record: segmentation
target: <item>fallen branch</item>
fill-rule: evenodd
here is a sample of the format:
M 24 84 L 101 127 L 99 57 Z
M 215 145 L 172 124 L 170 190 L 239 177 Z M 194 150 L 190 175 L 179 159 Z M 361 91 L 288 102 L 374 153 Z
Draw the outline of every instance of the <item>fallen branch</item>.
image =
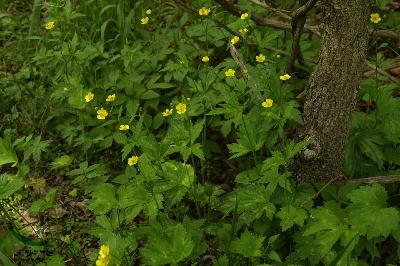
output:
M 396 183 L 400 182 L 400 176 L 398 175 L 394 175 L 390 176 L 380 176 L 363 178 L 355 179 L 351 179 L 346 182 L 348 184 L 371 184 L 376 183 L 385 184 Z

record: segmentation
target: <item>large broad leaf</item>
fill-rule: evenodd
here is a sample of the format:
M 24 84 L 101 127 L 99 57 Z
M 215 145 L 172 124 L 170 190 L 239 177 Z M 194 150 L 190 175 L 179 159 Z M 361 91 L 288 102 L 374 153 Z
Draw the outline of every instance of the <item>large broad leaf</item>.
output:
M 89 203 L 88 208 L 94 212 L 96 214 L 104 214 L 111 210 L 112 208 L 116 206 L 118 202 L 116 198 L 114 189 L 113 185 L 106 183 L 108 184 L 102 184 L 96 187 L 96 188 L 92 193 L 92 198 Z
M 246 231 L 241 235 L 240 239 L 238 239 L 232 242 L 231 250 L 234 252 L 239 254 L 245 257 L 259 257 L 262 255 L 261 250 L 265 237 L 262 237 L 254 235 L 247 231 Z
M 295 224 L 302 226 L 304 225 L 304 221 L 307 217 L 307 212 L 303 209 L 298 209 L 290 205 L 281 208 L 281 210 L 275 215 L 282 220 L 280 224 L 282 228 L 282 231 L 285 231 L 290 228 Z
M 18 161 L 18 159 L 16 154 L 12 146 L 11 142 L 5 139 L 1 139 L 0 137 L 0 166 L 10 163 L 14 163 L 13 167 Z
M 237 189 L 229 194 L 225 201 L 220 206 L 221 211 L 227 213 L 231 212 L 236 211 L 240 214 L 240 218 L 244 220 L 247 224 L 261 217 L 264 213 L 268 218 L 272 219 L 274 214 L 276 210 L 275 206 L 270 201 L 271 191 L 263 185 L 249 185 L 248 187 L 242 188 Z
M 193 242 L 189 235 L 182 224 L 176 224 L 178 225 L 165 227 L 164 230 L 151 230 L 148 241 L 144 248 L 141 249 L 141 254 L 143 257 L 146 265 L 155 265 L 174 264 L 182 261 L 190 255 L 194 247 Z
M 8 197 L 18 190 L 24 185 L 24 181 L 22 177 L 8 174 L 3 174 L 1 175 L 0 176 L 0 200 Z
M 343 211 L 337 203 L 331 201 L 325 203 L 325 206 L 311 211 L 311 222 L 307 225 L 303 235 L 304 237 L 311 236 L 313 237 L 307 241 L 307 245 L 310 253 L 314 253 L 321 257 L 323 257 L 328 254 L 331 250 L 333 246 L 339 239 L 342 236 L 348 231 L 348 226 L 345 221 L 346 221 L 345 216 Z
M 387 193 L 382 185 L 374 184 L 371 186 L 366 186 L 355 190 L 348 194 L 348 198 L 353 202 L 348 206 L 349 214 L 349 221 L 353 228 L 358 231 L 362 235 L 366 235 L 368 239 L 381 236 L 386 237 L 393 231 L 394 231 L 398 228 L 400 221 L 399 212 L 394 208 L 386 208 Z

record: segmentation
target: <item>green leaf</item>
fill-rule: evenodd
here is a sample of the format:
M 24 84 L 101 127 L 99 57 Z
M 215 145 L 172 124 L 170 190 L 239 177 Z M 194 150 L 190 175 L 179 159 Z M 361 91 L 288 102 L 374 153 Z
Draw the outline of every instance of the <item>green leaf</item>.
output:
M 229 150 L 230 153 L 233 154 L 229 159 L 237 158 L 246 154 L 252 151 L 250 149 L 240 144 L 234 143 L 232 144 L 228 144 L 227 146 Z
M 130 116 L 134 116 L 139 108 L 139 101 L 137 100 L 130 100 L 127 102 L 126 109 L 127 107 L 127 112 L 128 112 Z
M 29 141 L 24 151 L 24 161 L 29 159 L 32 155 L 32 157 L 37 166 L 38 162 L 39 163 L 41 156 L 42 152 L 48 151 L 47 150 L 47 149 L 51 142 L 50 140 L 41 141 L 41 136 L 36 136 L 33 140 Z
M 15 192 L 19 190 L 24 184 L 24 181 L 22 177 L 9 174 L 4 174 L 0 175 L 0 201 L 1 199 L 5 199 L 7 198 Z
M 315 251 L 318 256 L 323 257 L 328 254 L 331 250 L 333 246 L 339 239 L 344 233 L 348 231 L 348 226 L 345 222 L 344 215 L 343 211 L 338 204 L 332 201 L 325 202 L 325 206 L 311 211 L 311 215 L 312 219 L 305 229 L 303 236 L 309 236 L 313 235 L 312 243 L 308 243 L 314 247 L 317 246 L 319 250 Z M 313 252 L 311 249 L 310 252 Z
M 142 248 L 140 250 L 142 257 L 143 255 L 145 265 L 155 265 L 174 264 L 182 261 L 190 255 L 194 247 L 193 242 L 182 224 L 176 224 L 178 225 L 165 227 L 164 230 L 150 230 L 147 244 Z
M 305 140 L 298 143 L 290 142 L 287 144 L 285 154 L 286 163 L 287 162 L 300 152 L 302 150 L 306 148 L 311 142 L 307 140 Z
M 154 83 L 147 87 L 150 89 L 166 89 L 178 87 L 174 84 L 168 83 Z
M 141 99 L 152 99 L 160 97 L 160 94 L 159 94 L 155 92 L 150 90 L 151 91 L 148 91 L 144 93 L 141 95 Z
M 58 169 L 63 168 L 70 165 L 72 161 L 72 157 L 68 155 L 64 155 L 55 159 L 51 164 L 51 169 L 54 170 Z
M 386 238 L 390 233 L 398 228 L 400 221 L 399 211 L 394 208 L 386 208 L 387 194 L 383 186 L 376 184 L 372 184 L 374 185 L 361 187 L 348 194 L 348 198 L 353 202 L 348 206 L 349 216 L 349 221 L 353 228 L 358 231 L 362 235 L 366 235 L 368 239 L 370 239 L 381 236 Z
M 240 218 L 244 220 L 247 223 L 249 223 L 265 214 L 268 218 L 272 219 L 276 209 L 274 205 L 270 201 L 271 192 L 263 185 L 249 185 L 248 187 L 242 188 L 237 189 L 229 194 L 226 200 L 221 204 L 220 208 L 222 212 L 227 213 L 234 211 L 237 204 L 237 209 L 236 211 L 240 214 Z
M 5 266 L 16 266 L 16 264 L 7 256 L 0 250 L 0 260 L 3 264 Z
M 18 158 L 12 146 L 12 145 L 11 141 L 4 139 L 0 138 L 0 166 L 10 163 L 14 163 L 13 166 L 15 166 L 18 161 Z
M 282 231 L 285 231 L 290 228 L 295 224 L 299 225 L 301 228 L 304 224 L 304 221 L 307 217 L 307 212 L 303 209 L 298 209 L 290 205 L 289 206 L 285 206 L 281 208 L 281 209 L 276 215 L 277 217 L 281 219 L 281 223 Z
M 231 251 L 239 254 L 245 257 L 259 257 L 262 255 L 261 250 L 265 237 L 256 236 L 247 231 L 243 232 L 240 238 L 232 242 L 231 249 Z
M 109 211 L 118 204 L 115 194 L 113 185 L 107 183 L 105 184 L 98 185 L 92 193 L 92 199 L 89 201 L 88 208 L 98 215 L 107 213 Z
M 359 143 L 361 151 L 369 158 L 378 165 L 378 166 L 381 170 L 383 167 L 383 161 L 384 157 L 382 149 L 383 142 L 380 136 L 366 136 L 359 139 Z

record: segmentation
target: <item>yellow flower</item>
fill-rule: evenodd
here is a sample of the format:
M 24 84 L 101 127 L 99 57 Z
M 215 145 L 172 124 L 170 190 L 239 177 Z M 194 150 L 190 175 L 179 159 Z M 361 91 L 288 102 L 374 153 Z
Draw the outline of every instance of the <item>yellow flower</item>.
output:
M 240 38 L 238 36 L 234 36 L 231 40 L 231 44 L 234 45 L 238 42 L 239 42 Z
M 280 79 L 284 81 L 289 79 L 292 77 L 288 74 L 283 74 L 285 75 L 280 76 Z
M 272 107 L 273 103 L 273 100 L 271 99 L 266 99 L 262 104 L 263 107 L 268 108 Z
M 46 30 L 52 30 L 55 26 L 55 22 L 53 21 L 48 21 L 44 26 Z
M 116 96 L 115 94 L 111 94 L 113 95 L 108 95 L 107 99 L 105 100 L 108 102 L 113 102 L 115 100 Z
M 163 113 L 162 111 L 162 116 L 165 117 L 172 115 L 173 111 L 173 109 L 166 109 Z
M 129 158 L 128 159 L 128 164 L 129 166 L 133 166 L 137 164 L 139 159 L 139 157 L 137 156 L 133 156 Z
M 239 33 L 242 35 L 244 35 L 248 33 L 248 29 L 246 28 L 242 28 L 244 29 L 239 29 Z
M 129 129 L 129 125 L 125 124 L 123 124 L 119 126 L 119 130 L 122 131 L 130 130 Z
M 260 55 L 256 56 L 256 60 L 257 62 L 262 63 L 265 61 L 265 56 L 262 54 L 258 54 Z
M 202 56 L 202 60 L 204 63 L 209 62 L 209 57 L 208 56 L 204 56 L 203 58 Z
M 88 102 L 92 101 L 94 97 L 94 94 L 92 92 L 88 92 L 85 96 L 85 101 Z
M 141 24 L 144 25 L 148 23 L 149 21 L 149 17 L 145 16 L 147 17 L 143 17 L 141 20 Z
M 228 77 L 234 77 L 235 75 L 235 70 L 231 69 L 229 69 L 225 72 L 225 76 Z
M 248 13 L 243 13 L 240 18 L 243 20 L 246 20 L 244 19 L 248 18 L 249 14 L 248 16 Z
M 148 15 L 151 15 L 152 14 L 152 10 L 151 9 L 147 9 L 145 13 Z
M 97 119 L 102 120 L 103 120 L 108 116 L 108 112 L 103 108 L 102 108 L 98 110 L 97 111 Z
M 109 263 L 109 246 L 107 245 L 103 245 L 100 247 L 98 259 L 96 261 L 96 266 L 107 266 Z
M 182 103 L 178 103 L 176 107 L 176 110 L 178 114 L 184 114 L 186 111 L 186 104 Z
M 379 13 L 373 13 L 371 14 L 370 15 L 370 21 L 374 23 L 379 23 L 381 20 Z
M 99 253 L 99 257 L 104 258 L 108 256 L 109 256 L 109 246 L 107 245 L 102 245 L 100 248 Z
M 203 8 L 199 9 L 199 15 L 202 16 L 206 16 L 210 13 L 211 9 L 205 7 L 201 7 Z

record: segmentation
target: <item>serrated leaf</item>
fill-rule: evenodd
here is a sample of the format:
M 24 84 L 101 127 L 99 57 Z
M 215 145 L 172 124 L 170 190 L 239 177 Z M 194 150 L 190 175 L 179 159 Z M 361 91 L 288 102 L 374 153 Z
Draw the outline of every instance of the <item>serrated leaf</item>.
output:
M 17 191 L 24 185 L 24 181 L 22 177 L 9 174 L 4 174 L 0 175 L 0 200 L 8 198 L 11 195 Z
M 107 213 L 109 211 L 114 207 L 116 206 L 118 202 L 116 198 L 113 185 L 108 183 L 104 184 L 98 185 L 92 193 L 92 199 L 89 201 L 88 208 L 98 215 Z
M 381 236 L 386 237 L 399 226 L 400 220 L 399 212 L 394 208 L 386 208 L 387 194 L 383 186 L 376 184 L 372 184 L 374 185 L 361 187 L 348 194 L 348 198 L 353 202 L 348 206 L 349 216 L 349 221 L 353 228 L 358 231 L 362 235 L 366 235 L 368 239 L 370 239 Z
M 312 219 L 308 225 L 307 225 L 303 234 L 305 237 L 313 235 L 313 244 L 318 247 L 318 253 L 321 258 L 328 254 L 331 250 L 333 246 L 339 239 L 344 233 L 348 231 L 348 225 L 345 223 L 344 214 L 340 207 L 334 202 L 330 201 L 325 203 L 325 206 L 311 211 L 311 215 Z
M 240 218 L 244 220 L 247 223 L 249 223 L 265 214 L 268 218 L 272 219 L 276 209 L 274 205 L 270 201 L 271 192 L 263 185 L 250 185 L 244 188 L 237 189 L 229 194 L 225 201 L 220 206 L 222 212 L 228 213 L 235 210 L 236 203 L 237 205 L 237 211 L 240 215 Z
M 150 233 L 147 244 L 139 250 L 144 259 L 145 265 L 154 265 L 175 264 L 182 261 L 190 255 L 193 249 L 193 243 L 190 237 L 182 224 L 178 224 L 174 226 L 169 226 L 165 228 L 161 233 L 156 230 L 151 230 Z
M 5 139 L 0 138 L 0 166 L 10 163 L 14 163 L 13 166 L 18 162 L 18 158 L 12 146 L 12 143 L 9 141 Z
M 310 143 L 310 141 L 306 140 L 296 143 L 292 142 L 289 142 L 286 146 L 285 156 L 286 162 L 287 162 L 300 152 L 302 150 L 306 148 Z
M 55 159 L 51 164 L 51 169 L 53 170 L 63 168 L 70 165 L 72 161 L 72 157 L 71 157 L 68 155 L 64 155 Z
M 265 237 L 261 237 L 253 234 L 248 231 L 244 231 L 239 239 L 233 241 L 231 245 L 231 251 L 239 254 L 245 257 L 259 257 L 262 255 L 261 250 Z
M 282 231 L 285 231 L 290 228 L 295 224 L 299 225 L 301 228 L 304 224 L 304 221 L 307 217 L 307 212 L 303 209 L 298 209 L 290 205 L 289 206 L 285 206 L 281 208 L 281 210 L 275 215 L 282 220 L 280 224 L 282 228 Z

